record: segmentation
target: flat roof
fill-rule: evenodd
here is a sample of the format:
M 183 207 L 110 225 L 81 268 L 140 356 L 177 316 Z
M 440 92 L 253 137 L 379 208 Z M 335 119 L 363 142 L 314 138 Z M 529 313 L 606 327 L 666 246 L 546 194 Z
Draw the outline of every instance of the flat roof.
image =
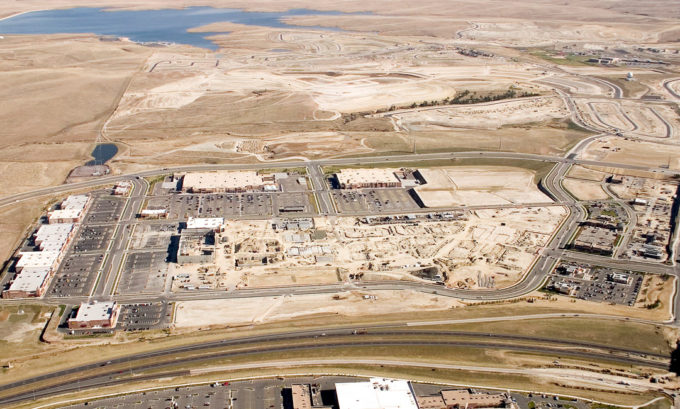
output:
M 502 403 L 504 399 L 503 395 L 501 394 L 472 393 L 468 390 L 445 390 L 441 391 L 442 398 L 447 406 L 451 406 L 460 405 L 460 406 L 473 404 L 475 407 L 484 406 L 495 406 Z
M 84 322 L 100 320 L 106 320 L 110 319 L 116 306 L 116 302 L 112 301 L 110 302 L 97 302 L 81 303 L 75 318 L 73 318 L 69 321 Z
M 199 218 L 189 217 L 187 224 L 187 229 L 203 229 L 207 228 L 212 229 L 216 229 L 224 224 L 224 218 Z
M 87 203 L 90 198 L 86 195 L 69 195 L 61 204 L 61 209 L 72 209 L 83 210 Z
M 36 292 L 43 284 L 48 277 L 50 273 L 49 269 L 43 268 L 26 268 L 19 273 L 15 278 L 8 290 L 11 291 L 15 291 Z
M 260 186 L 264 184 L 263 178 L 254 171 L 238 171 L 226 172 L 196 172 L 188 173 L 184 176 L 183 187 L 185 190 L 190 189 L 198 190 L 203 189 L 225 189 L 225 190 L 242 188 L 250 186 Z
M 70 219 L 74 219 L 79 218 L 82 213 L 82 209 L 74 208 L 69 208 L 67 209 L 62 209 L 54 210 L 48 213 L 48 218 L 50 219 L 55 218 Z
M 168 210 L 166 209 L 145 209 L 141 211 L 141 214 L 149 214 L 153 215 L 158 214 L 164 214 L 168 212 Z
M 336 390 L 340 409 L 418 409 L 416 398 L 409 382 L 405 380 L 399 380 L 383 378 L 372 378 L 367 382 L 345 383 L 336 383 Z
M 73 224 L 69 223 L 57 223 L 59 224 L 42 225 L 35 234 L 35 241 L 39 246 L 42 251 L 60 251 L 64 248 L 73 229 Z
M 60 251 L 39 251 L 35 252 L 20 252 L 20 258 L 16 265 L 17 267 L 22 268 L 34 267 L 37 268 L 41 267 L 50 268 L 53 266 L 60 254 Z
M 377 183 L 395 183 L 400 182 L 395 173 L 397 169 L 365 168 L 359 169 L 342 169 L 340 172 L 336 173 L 338 180 L 341 184 L 354 184 Z
M 58 234 L 69 233 L 73 230 L 74 224 L 72 223 L 56 223 L 52 224 L 44 224 L 39 227 L 34 236 L 37 240 L 41 240 L 48 236 Z
M 293 409 L 311 409 L 312 406 L 310 385 L 306 384 L 292 384 L 291 387 L 293 405 Z

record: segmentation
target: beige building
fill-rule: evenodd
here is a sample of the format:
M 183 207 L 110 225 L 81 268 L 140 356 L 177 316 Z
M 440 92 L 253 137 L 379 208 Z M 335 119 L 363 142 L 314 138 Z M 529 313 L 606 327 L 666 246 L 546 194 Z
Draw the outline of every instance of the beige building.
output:
M 312 400 L 311 396 L 310 385 L 306 384 L 295 384 L 291 386 L 293 409 L 312 409 Z
M 183 179 L 182 186 L 184 191 L 192 193 L 215 193 L 220 192 L 227 193 L 250 192 L 255 191 L 270 190 L 276 186 L 272 178 L 266 178 L 258 174 L 254 171 L 235 171 L 231 172 L 197 172 L 187 173 Z
M 501 394 L 472 393 L 468 390 L 446 390 L 441 391 L 441 395 L 447 408 L 459 409 L 467 409 L 490 408 L 504 407 L 505 400 L 505 396 Z
M 88 303 L 81 303 L 75 317 L 68 320 L 68 325 L 69 329 L 85 330 L 86 329 L 111 329 L 116 328 L 120 307 L 116 302 L 97 302 L 93 301 Z
M 443 390 L 439 395 L 427 396 L 421 396 L 417 397 L 417 401 L 419 409 L 470 409 L 493 408 L 500 408 L 505 407 L 505 403 L 506 399 L 504 395 L 500 394 L 472 393 L 468 390 Z
M 402 181 L 396 176 L 397 169 L 344 169 L 335 174 L 341 189 L 347 189 L 376 188 L 402 187 Z

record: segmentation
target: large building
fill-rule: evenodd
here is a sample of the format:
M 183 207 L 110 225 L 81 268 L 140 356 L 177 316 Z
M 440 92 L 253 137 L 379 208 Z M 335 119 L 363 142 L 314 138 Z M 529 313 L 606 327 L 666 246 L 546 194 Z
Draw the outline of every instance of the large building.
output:
M 419 409 L 467 409 L 490 408 L 501 408 L 506 407 L 507 399 L 505 395 L 501 394 L 475 393 L 465 390 L 442 390 L 439 395 L 417 397 Z
M 76 316 L 68 320 L 68 328 L 74 330 L 88 330 L 115 329 L 120 311 L 120 306 L 115 302 L 98 302 L 94 301 L 87 303 L 82 303 L 78 309 Z
M 335 174 L 340 188 L 345 189 L 378 188 L 389 188 L 402 187 L 402 181 L 396 176 L 397 169 L 344 169 Z
M 186 228 L 181 231 L 177 257 L 177 263 L 182 264 L 198 264 L 211 263 L 214 261 L 216 250 L 215 237 L 215 233 L 220 231 L 224 223 L 224 218 L 196 218 L 190 217 L 187 222 Z
M 184 177 L 182 183 L 182 187 L 184 191 L 192 193 L 212 193 L 223 192 L 227 193 L 250 192 L 268 190 L 277 190 L 273 177 L 268 177 L 260 175 L 254 171 L 234 171 L 230 172 L 197 172 L 187 173 Z
M 7 289 L 3 291 L 2 298 L 17 298 L 40 297 L 45 291 L 49 283 L 52 273 L 49 268 L 31 267 L 33 268 L 24 268 L 21 273 L 16 276 Z
M 34 235 L 33 240 L 38 251 L 23 251 L 18 254 L 19 258 L 14 267 L 17 274 L 2 293 L 2 298 L 13 298 L 38 297 L 42 295 L 54 274 L 58 268 L 76 231 L 76 223 L 81 220 L 85 213 L 90 200 L 88 195 L 73 195 L 68 197 L 60 204 L 60 208 L 48 213 L 48 224 L 41 224 Z
M 215 234 L 214 230 L 208 229 L 186 229 L 181 232 L 178 248 L 177 259 L 177 263 L 182 264 L 199 264 L 212 263 L 215 258 L 216 249 L 215 240 Z
M 15 266 L 16 272 L 21 273 L 26 268 L 45 268 L 51 270 L 55 270 L 61 260 L 60 253 L 59 251 L 38 251 L 34 252 L 23 252 L 19 253 L 20 257 Z
M 74 224 L 70 223 L 57 223 L 55 224 L 41 225 L 34 236 L 34 244 L 42 251 L 62 251 L 70 242 L 74 233 Z
M 220 231 L 224 223 L 224 218 L 201 218 L 189 217 L 187 221 L 186 229 L 207 229 L 215 231 Z
M 339 409 L 419 409 L 414 391 L 409 381 L 381 378 L 372 378 L 367 382 L 341 383 L 336 383 L 336 391 L 338 399 Z
M 89 196 L 85 195 L 71 195 L 64 200 L 60 205 L 59 208 L 48 213 L 48 220 L 50 224 L 57 223 L 76 223 L 80 221 L 85 212 L 90 200 Z

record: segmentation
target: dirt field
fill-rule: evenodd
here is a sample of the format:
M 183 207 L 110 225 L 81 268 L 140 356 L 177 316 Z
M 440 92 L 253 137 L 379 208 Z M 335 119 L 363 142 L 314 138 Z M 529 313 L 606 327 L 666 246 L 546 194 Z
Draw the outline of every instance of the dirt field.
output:
M 635 308 L 644 308 L 651 310 L 667 311 L 672 309 L 672 300 L 674 288 L 674 283 L 677 278 L 660 276 L 658 275 L 647 275 L 644 280 L 637 301 L 636 299 Z
M 567 175 L 568 178 L 582 179 L 590 181 L 599 182 L 603 180 L 607 175 L 607 174 L 597 170 L 591 169 L 587 167 L 579 165 L 573 165 L 570 169 Z
M 609 197 L 600 186 L 600 182 L 594 182 L 585 180 L 570 178 L 565 178 L 562 183 L 564 187 L 578 199 L 581 200 L 607 200 Z
M 671 169 L 680 169 L 680 146 L 655 144 L 642 141 L 629 140 L 613 137 L 606 137 L 598 140 L 592 143 L 585 149 L 581 155 L 582 159 L 586 159 L 633 164 L 643 166 L 660 167 L 667 166 Z
M 454 106 L 438 108 L 420 108 L 415 110 L 389 115 L 397 120 L 399 125 L 411 130 L 471 128 L 497 129 L 505 125 L 514 125 L 526 123 L 546 121 L 554 119 L 567 117 L 569 113 L 562 100 L 556 97 L 535 97 L 512 101 L 502 101 L 484 104 L 477 104 L 473 107 L 463 106 Z
M 530 171 L 516 168 L 490 167 L 483 168 L 463 167 L 424 169 L 420 170 L 427 183 L 414 189 L 426 207 L 446 207 L 468 205 L 512 204 L 531 203 L 551 203 L 550 198 L 540 192 L 534 182 L 534 173 Z
M 175 326 L 179 328 L 190 327 L 220 326 L 266 322 L 299 318 L 306 316 L 331 315 L 356 316 L 365 314 L 367 310 L 377 314 L 430 310 L 444 310 L 461 306 L 459 302 L 445 297 L 433 296 L 422 297 L 422 294 L 409 291 L 386 291 L 364 292 L 356 290 L 343 293 L 337 297 L 327 294 L 231 300 L 190 301 L 178 303 L 175 318 Z

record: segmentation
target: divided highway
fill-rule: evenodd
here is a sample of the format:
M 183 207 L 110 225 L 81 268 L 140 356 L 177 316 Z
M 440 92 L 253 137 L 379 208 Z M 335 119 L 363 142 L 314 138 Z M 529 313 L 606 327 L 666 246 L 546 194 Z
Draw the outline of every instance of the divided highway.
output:
M 27 400 L 89 388 L 115 385 L 135 381 L 173 376 L 188 375 L 187 367 L 220 359 L 262 354 L 281 353 L 296 351 L 340 348 L 385 347 L 423 347 L 427 346 L 494 349 L 533 353 L 555 358 L 570 357 L 665 369 L 669 366 L 668 356 L 630 349 L 614 348 L 604 345 L 559 339 L 475 332 L 397 329 L 407 324 L 397 324 L 354 328 L 333 328 L 223 340 L 171 348 L 159 351 L 131 355 L 106 361 L 100 361 L 7 384 L 0 386 L 0 404 L 7 405 Z M 265 342 L 297 342 L 293 345 L 261 345 Z M 67 380 L 79 374 L 77 382 Z M 149 370 L 157 371 L 152 375 L 144 375 Z

